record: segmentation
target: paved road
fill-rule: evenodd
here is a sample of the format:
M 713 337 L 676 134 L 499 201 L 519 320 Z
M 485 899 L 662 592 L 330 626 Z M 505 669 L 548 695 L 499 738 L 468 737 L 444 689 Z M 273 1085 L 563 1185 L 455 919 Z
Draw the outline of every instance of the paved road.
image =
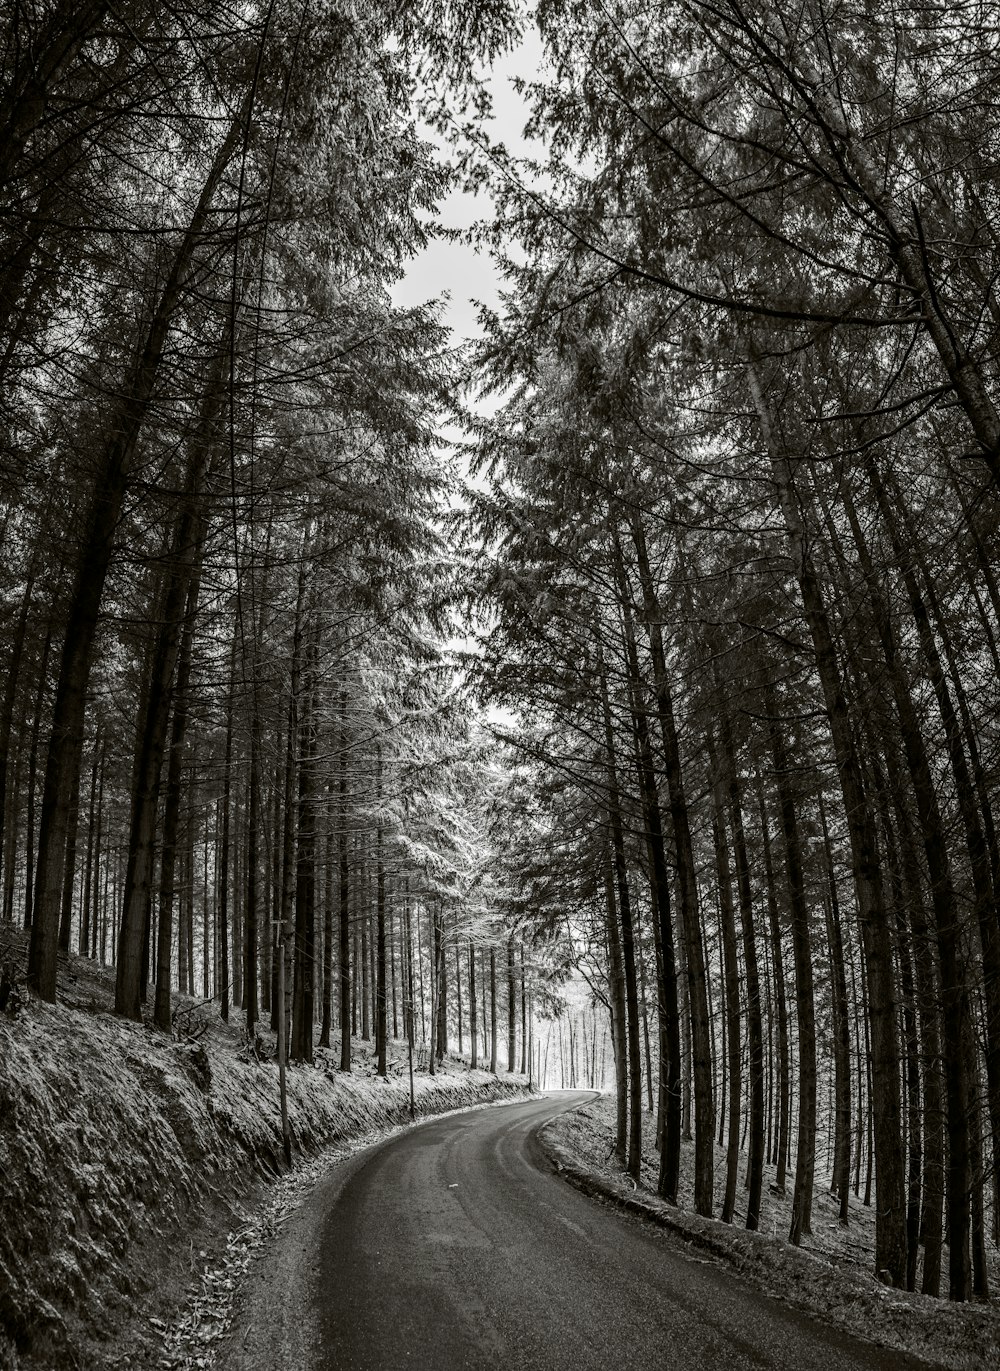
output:
M 405 1366 L 423 1371 L 597 1371 L 740 1371 L 744 1368 L 780 1368 L 784 1371 L 899 1371 L 928 1365 L 860 1343 L 823 1327 L 744 1286 L 728 1272 L 700 1262 L 670 1235 L 583 1196 L 554 1174 L 534 1135 L 543 1122 L 589 1097 L 578 1093 L 477 1111 L 422 1126 L 369 1153 L 347 1179 L 317 1226 L 309 1343 L 311 1371 L 388 1371 Z

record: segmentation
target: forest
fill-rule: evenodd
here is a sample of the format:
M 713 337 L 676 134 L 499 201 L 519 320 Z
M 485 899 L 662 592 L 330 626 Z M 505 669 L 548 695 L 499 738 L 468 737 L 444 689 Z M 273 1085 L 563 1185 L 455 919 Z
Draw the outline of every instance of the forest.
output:
M 767 1191 L 790 1195 L 789 1243 L 809 1237 L 818 1189 L 875 1211 L 872 1270 L 885 1285 L 959 1302 L 989 1299 L 1000 1237 L 1000 489 L 1000 28 L 990 3 L 696 0 L 382 3 L 378 0 L 2 0 L 0 115 L 0 936 L 27 940 L 24 970 L 4 959 L 0 997 L 53 1002 L 67 953 L 113 969 L 115 1014 L 167 1036 L 192 998 L 303 1064 L 324 1047 L 352 1071 L 352 1039 L 372 1040 L 382 1077 L 392 1041 L 408 1042 L 432 1075 L 450 1051 L 545 1086 L 612 1087 L 616 1166 L 638 1182 L 644 1142 L 658 1155 L 657 1194 L 671 1205 L 756 1230 Z M 491 207 L 467 236 L 501 281 L 470 339 L 450 330 L 441 298 L 398 305 L 393 290 L 427 243 L 451 237 L 440 204 L 459 188 Z M 528 137 L 513 151 L 490 116 L 489 70 L 534 33 L 542 61 L 518 82 Z

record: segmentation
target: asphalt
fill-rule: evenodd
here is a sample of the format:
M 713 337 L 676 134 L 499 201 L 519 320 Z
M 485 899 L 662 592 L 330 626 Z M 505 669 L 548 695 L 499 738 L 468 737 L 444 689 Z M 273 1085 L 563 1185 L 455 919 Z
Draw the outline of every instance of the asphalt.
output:
M 929 1364 L 850 1338 L 742 1285 L 738 1278 L 689 1251 L 677 1237 L 581 1195 L 557 1175 L 535 1136 L 544 1122 L 590 1098 L 588 1094 L 565 1094 L 447 1117 L 406 1133 L 354 1159 L 336 1186 L 314 1198 L 314 1228 L 301 1354 L 310 1371 L 488 1371 L 678 1371 L 780 1368 L 784 1371 L 915 1371 Z

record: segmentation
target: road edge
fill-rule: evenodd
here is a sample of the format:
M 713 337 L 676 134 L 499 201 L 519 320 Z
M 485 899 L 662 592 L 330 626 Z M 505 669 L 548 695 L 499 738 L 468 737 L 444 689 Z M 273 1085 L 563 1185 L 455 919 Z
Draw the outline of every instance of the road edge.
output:
M 579 1152 L 555 1136 L 560 1120 L 587 1106 L 585 1101 L 540 1126 L 535 1133 L 539 1146 L 557 1174 L 588 1197 L 618 1209 L 667 1232 L 700 1251 L 756 1290 L 837 1330 L 871 1344 L 907 1354 L 935 1371 L 994 1371 L 998 1347 L 986 1332 L 979 1357 L 970 1358 L 966 1347 L 957 1352 L 948 1346 L 949 1334 L 963 1313 L 969 1318 L 991 1306 L 954 1306 L 945 1301 L 932 1301 L 881 1285 L 876 1279 L 852 1276 L 806 1250 L 777 1243 L 765 1234 L 751 1233 L 674 1208 L 630 1179 L 620 1180 L 594 1168 Z M 811 1301 L 802 1286 L 817 1277 L 843 1287 L 842 1307 L 846 1316 L 832 1316 L 829 1306 Z M 923 1315 L 925 1348 L 914 1344 L 914 1319 Z M 761 1249 L 780 1254 L 780 1265 L 770 1268 L 758 1259 Z M 779 1278 L 796 1270 L 805 1280 L 792 1289 Z M 872 1338 L 870 1329 L 879 1328 L 880 1337 Z
M 236 1313 L 241 1302 L 254 1299 L 252 1288 L 275 1245 L 285 1232 L 304 1220 L 307 1205 L 320 1188 L 342 1185 L 366 1154 L 403 1135 L 448 1118 L 543 1098 L 546 1092 L 527 1086 L 500 1096 L 432 1113 L 334 1142 L 300 1162 L 271 1185 L 243 1228 L 230 1236 L 225 1258 L 203 1270 L 199 1286 L 169 1326 L 162 1329 L 160 1366 L 175 1371 L 203 1371 L 242 1366 L 241 1350 L 234 1345 Z M 283 1357 L 287 1366 L 304 1365 L 304 1342 Z M 290 1286 L 307 1275 L 304 1270 L 297 1270 Z M 300 1337 L 307 1337 L 304 1327 L 294 1331 Z M 270 1275 L 264 1274 L 263 1284 L 270 1284 Z

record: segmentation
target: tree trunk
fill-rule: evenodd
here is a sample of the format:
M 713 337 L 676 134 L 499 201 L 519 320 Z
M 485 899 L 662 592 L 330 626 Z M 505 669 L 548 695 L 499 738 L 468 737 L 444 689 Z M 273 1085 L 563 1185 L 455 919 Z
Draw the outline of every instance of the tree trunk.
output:
M 790 1144 L 790 1062 L 787 1003 L 782 942 L 778 911 L 777 890 L 773 869 L 770 835 L 763 786 L 758 776 L 758 796 L 764 869 L 765 873 L 775 1007 L 777 1050 L 777 1114 L 775 1163 L 776 1167 L 775 1185 L 780 1193 L 784 1194 Z
M 376 833 L 376 925 L 377 929 L 376 984 L 376 1031 L 377 1075 L 387 1078 L 387 1012 L 386 963 L 387 959 L 386 942 L 385 875 L 383 851 L 382 796 L 382 757 L 381 744 L 376 742 L 376 803 L 378 814 Z
M 100 721 L 98 721 L 94 740 L 88 811 L 87 843 L 83 884 L 83 900 L 79 930 L 78 953 L 82 956 L 90 955 L 92 940 L 92 910 L 96 922 L 96 905 L 93 901 L 92 884 L 95 860 L 95 827 L 97 819 L 96 795 L 101 752 L 103 744 Z
M 259 1010 L 258 993 L 259 897 L 259 838 L 261 803 L 260 784 L 261 723 L 255 697 L 250 724 L 250 744 L 247 819 L 246 874 L 246 912 L 245 923 L 243 1000 L 247 1033 L 254 1039 Z
M 768 684 L 765 691 L 765 706 L 770 722 L 770 745 L 783 834 L 787 890 L 790 914 L 795 975 L 795 997 L 799 1044 L 799 1106 L 795 1180 L 789 1241 L 798 1246 L 803 1234 L 811 1233 L 811 1213 L 815 1166 L 816 1103 L 817 1082 L 816 1065 L 816 1039 L 810 930 L 804 887 L 801 844 L 795 805 L 789 786 L 791 768 L 772 690 Z
M 339 955 L 338 966 L 340 1001 L 340 1027 L 341 1045 L 340 1070 L 351 1072 L 351 981 L 350 950 L 351 938 L 349 900 L 350 890 L 350 861 L 347 826 L 348 792 L 348 746 L 346 726 L 347 700 L 346 687 L 340 688 L 339 707 L 338 796 L 339 833 L 338 840 L 338 875 Z
M 747 1230 L 757 1231 L 759 1223 L 765 1148 L 764 1052 L 761 1003 L 750 871 L 743 820 L 743 803 L 730 722 L 724 711 L 721 720 L 721 737 L 728 779 L 729 818 L 732 834 L 740 913 L 746 1000 L 750 1108 L 749 1113 L 749 1148 L 747 1182 Z
M 602 861 L 606 901 L 606 920 L 609 954 L 609 991 L 612 1038 L 616 1072 L 616 1129 L 614 1151 L 620 1167 L 626 1166 L 628 1130 L 628 1081 L 625 982 L 619 921 L 614 889 L 614 864 L 610 852 L 605 852 Z
M 330 1049 L 332 1024 L 333 924 L 333 909 L 335 862 L 334 809 L 332 795 L 332 784 L 328 783 L 326 801 L 324 805 L 327 826 L 324 845 L 323 951 L 322 956 L 322 1002 L 319 1047 Z M 394 981 L 394 1012 L 395 1008 L 395 985 Z
M 16 622 L 12 635 L 2 702 L 0 706 L 0 881 L 2 881 L 6 844 L 8 816 L 6 806 L 10 749 L 18 687 L 22 683 L 21 678 L 26 638 L 41 545 L 39 537 L 29 567 Z
M 313 1058 L 315 959 L 315 856 L 317 787 L 315 774 L 316 766 L 315 680 L 316 640 L 315 632 L 310 630 L 306 644 L 301 684 L 301 707 L 299 724 L 298 763 L 299 786 L 298 794 L 295 899 L 293 1018 L 291 1055 L 294 1060 L 311 1063 Z
M 69 953 L 73 911 L 77 856 L 77 845 L 79 814 L 79 788 L 77 787 L 71 796 L 64 867 L 62 902 L 58 945 L 59 952 Z
M 32 940 L 36 930 L 35 906 L 37 893 L 33 857 L 35 834 L 35 800 L 38 751 L 52 633 L 51 624 L 47 630 L 41 655 L 30 738 L 28 763 L 25 848 L 25 895 L 23 915 L 23 928 L 32 930 Z M 72 805 L 72 792 L 67 799 L 67 828 L 69 811 Z M 61 911 L 61 890 L 60 886 L 60 915 Z
M 642 1101 L 641 1057 L 634 931 L 624 841 L 620 796 L 606 678 L 602 671 L 600 677 L 601 698 L 604 721 L 605 753 L 608 781 L 608 812 L 612 841 L 612 850 L 621 924 L 621 942 L 625 989 L 627 1037 L 627 1063 L 629 1087 L 629 1133 L 626 1165 L 628 1173 L 638 1182 L 641 1167 Z
M 171 964 L 177 842 L 181 800 L 183 755 L 189 712 L 189 689 L 194 628 L 200 591 L 200 570 L 196 567 L 189 586 L 177 672 L 167 767 L 162 834 L 157 936 L 157 971 L 154 1004 L 154 1024 L 166 1033 L 171 1032 Z M 178 955 L 178 984 L 183 989 L 187 942 L 185 922 L 179 921 Z
M 495 948 L 491 946 L 489 958 L 490 1014 L 490 1071 L 493 1075 L 497 1075 L 497 1005 L 496 982 L 496 963 Z
M 478 1064 L 478 1041 L 475 954 L 474 944 L 469 940 L 469 1007 L 471 1050 L 471 1069 L 476 1071 Z
M 827 868 L 828 897 L 824 902 L 831 973 L 831 998 L 833 1014 L 834 1087 L 835 1109 L 835 1137 L 832 1192 L 838 1197 L 840 1206 L 839 1219 L 841 1225 L 847 1228 L 849 1220 L 851 1114 L 850 1029 L 844 949 L 832 849 L 825 810 L 820 796 L 820 814 Z
M 129 828 L 129 850 L 116 972 L 115 1012 L 138 1021 L 141 1015 L 144 960 L 143 945 L 151 899 L 157 811 L 172 692 L 190 585 L 199 571 L 208 522 L 203 490 L 218 432 L 221 410 L 225 352 L 224 342 L 217 353 L 203 399 L 198 428 L 189 453 L 183 493 L 169 544 L 168 559 L 160 592 L 156 594 L 156 630 L 150 653 L 138 725 Z M 226 744 L 231 750 L 231 704 Z
M 230 892 L 230 848 L 234 717 L 238 634 L 234 631 L 230 647 L 229 677 L 226 701 L 226 722 L 222 796 L 217 812 L 216 835 L 216 849 L 218 856 L 217 911 L 220 1012 L 223 1021 L 228 1023 L 230 1002 L 230 947 L 229 924 Z M 235 945 L 233 949 L 235 963 Z
M 659 1120 L 657 1131 L 660 1154 L 658 1193 L 671 1203 L 677 1204 L 680 1168 L 681 1129 L 681 1040 L 673 925 L 667 862 L 658 789 L 638 658 L 630 593 L 620 545 L 616 537 L 613 550 L 628 667 L 637 774 L 644 819 L 657 960 Z M 652 1101 L 652 1074 L 649 1064 L 648 1025 L 646 1043 L 650 1096 Z
M 695 1209 L 701 1216 L 712 1217 L 714 1210 L 714 1110 L 712 1086 L 711 1028 L 708 1011 L 707 983 L 699 907 L 696 868 L 672 696 L 670 690 L 661 630 L 662 613 L 654 585 L 642 525 L 636 516 L 631 524 L 643 600 L 643 617 L 649 639 L 676 854 L 689 1005 L 695 1124 Z

